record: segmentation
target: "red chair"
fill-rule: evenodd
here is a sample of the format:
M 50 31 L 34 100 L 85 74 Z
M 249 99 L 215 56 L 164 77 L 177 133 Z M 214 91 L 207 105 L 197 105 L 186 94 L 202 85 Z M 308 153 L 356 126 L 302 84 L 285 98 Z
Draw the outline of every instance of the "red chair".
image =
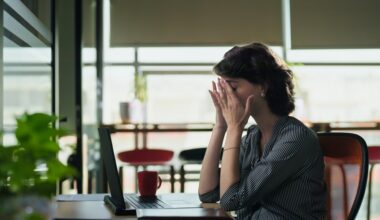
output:
M 325 163 L 325 179 L 328 191 L 327 212 L 327 219 L 347 219 L 351 220 L 355 219 L 361 205 L 365 192 L 368 174 L 368 154 L 366 142 L 359 135 L 348 133 L 333 132 L 331 133 L 318 133 L 320 144 L 324 155 Z
M 170 174 L 171 192 L 174 192 L 174 184 L 175 180 L 174 177 L 175 173 L 173 165 L 169 163 L 173 157 L 174 152 L 170 150 L 160 149 L 149 149 L 143 148 L 145 149 L 138 149 L 120 152 L 117 156 L 118 156 L 119 160 L 129 165 L 134 166 L 137 174 L 139 165 L 143 167 L 150 166 L 169 166 L 170 170 Z M 119 173 L 120 179 L 123 185 L 123 164 L 119 169 Z
M 128 163 L 132 165 L 161 165 L 166 163 L 172 159 L 173 157 L 174 152 L 170 150 L 156 149 L 137 149 L 135 150 L 125 151 L 121 152 L 118 154 L 118 158 L 122 161 Z
M 380 164 L 380 146 L 369 146 L 371 147 L 368 147 L 369 167 L 370 165 L 369 174 L 368 187 L 367 206 L 367 219 L 370 219 L 371 211 L 371 205 L 372 187 L 372 173 L 374 168 L 376 164 Z

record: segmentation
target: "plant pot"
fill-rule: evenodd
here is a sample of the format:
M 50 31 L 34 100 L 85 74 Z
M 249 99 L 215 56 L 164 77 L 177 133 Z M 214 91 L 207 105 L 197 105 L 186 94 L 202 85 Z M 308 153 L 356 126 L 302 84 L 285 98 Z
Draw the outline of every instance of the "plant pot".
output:
M 19 195 L 15 196 L 8 196 L 0 198 L 0 219 L 14 220 L 33 219 L 44 220 L 53 219 L 55 211 L 54 206 L 52 200 L 49 200 L 48 198 L 35 195 Z

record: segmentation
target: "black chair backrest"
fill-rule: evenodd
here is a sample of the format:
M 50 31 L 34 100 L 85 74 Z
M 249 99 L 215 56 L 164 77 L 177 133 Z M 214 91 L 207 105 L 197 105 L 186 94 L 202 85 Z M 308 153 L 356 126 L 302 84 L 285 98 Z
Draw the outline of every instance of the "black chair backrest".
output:
M 190 161 L 197 162 L 201 163 L 205 154 L 206 150 L 206 148 L 202 147 L 204 148 L 196 148 L 184 150 L 179 153 L 179 159 L 183 160 L 184 161 Z

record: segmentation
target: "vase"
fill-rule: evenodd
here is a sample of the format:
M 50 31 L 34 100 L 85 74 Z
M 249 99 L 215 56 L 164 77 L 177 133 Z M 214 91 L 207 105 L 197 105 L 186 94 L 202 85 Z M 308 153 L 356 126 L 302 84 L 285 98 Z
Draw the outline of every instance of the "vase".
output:
M 120 102 L 119 105 L 119 111 L 121 120 L 123 124 L 130 123 L 131 118 L 130 115 L 130 103 L 128 102 Z

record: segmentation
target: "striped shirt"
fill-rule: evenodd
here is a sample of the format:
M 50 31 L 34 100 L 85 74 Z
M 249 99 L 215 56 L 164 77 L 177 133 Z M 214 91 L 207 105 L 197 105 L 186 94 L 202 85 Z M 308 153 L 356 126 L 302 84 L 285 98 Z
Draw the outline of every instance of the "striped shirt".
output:
M 200 195 L 201 202 L 215 202 L 220 199 L 220 203 L 221 207 L 227 211 L 236 210 L 237 215 L 237 219 L 289 219 L 293 220 L 300 219 L 324 219 L 326 214 L 326 186 L 323 179 L 324 171 L 324 165 L 322 152 L 316 134 L 310 129 L 306 127 L 303 123 L 292 117 L 287 116 L 279 119 L 274 127 L 271 138 L 266 145 L 261 158 L 259 145 L 261 134 L 257 126 L 251 126 L 241 141 L 239 161 L 240 167 L 240 181 L 232 185 L 221 198 L 219 192 L 219 186 L 207 193 Z

